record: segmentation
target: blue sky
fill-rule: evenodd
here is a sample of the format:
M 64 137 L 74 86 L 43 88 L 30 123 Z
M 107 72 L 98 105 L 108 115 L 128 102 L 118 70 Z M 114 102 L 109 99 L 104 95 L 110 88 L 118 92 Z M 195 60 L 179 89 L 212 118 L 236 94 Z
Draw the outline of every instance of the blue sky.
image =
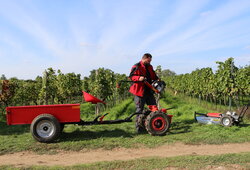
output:
M 179 74 L 191 72 L 197 68 L 211 67 L 216 70 L 215 61 L 223 61 L 230 57 L 234 57 L 236 66 L 244 66 L 250 63 L 250 0 L 134 0 L 38 0 L 0 0 L 0 74 L 5 74 L 8 78 L 15 77 L 26 79 L 33 79 L 47 68 L 61 69 L 65 73 L 72 72 L 79 73 L 83 76 L 88 76 L 90 71 L 100 67 L 109 68 L 115 72 L 128 74 L 132 65 L 140 60 L 142 55 L 147 52 L 153 55 L 152 66 L 161 65 L 163 69 L 170 69 Z

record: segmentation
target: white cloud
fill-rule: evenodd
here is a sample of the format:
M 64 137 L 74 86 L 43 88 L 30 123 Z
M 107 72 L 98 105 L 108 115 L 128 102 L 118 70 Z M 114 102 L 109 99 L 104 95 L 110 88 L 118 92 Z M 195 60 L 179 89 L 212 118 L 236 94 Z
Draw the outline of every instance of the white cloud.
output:
M 14 26 L 20 29 L 37 40 L 37 42 L 41 44 L 44 48 L 49 50 L 53 53 L 55 57 L 63 53 L 63 50 L 61 46 L 60 48 L 60 44 L 53 35 L 48 32 L 45 27 L 46 23 L 43 23 L 45 19 L 41 16 L 43 15 L 38 14 L 37 9 L 30 9 L 30 11 L 25 10 L 20 4 L 21 3 L 17 4 L 13 2 L 9 2 L 11 3 L 6 3 L 1 7 L 0 14 L 6 18 L 10 22 L 14 24 Z M 10 9 L 16 13 L 17 15 L 11 14 Z
M 224 44 L 229 40 L 231 43 L 230 34 L 239 34 L 242 32 L 236 32 L 231 28 L 237 27 L 236 23 L 231 24 L 231 27 L 227 28 L 224 26 L 227 21 L 241 14 L 250 9 L 250 1 L 243 1 L 241 4 L 237 1 L 228 1 L 230 2 L 214 10 L 205 18 L 198 19 L 195 24 L 178 35 L 167 41 L 168 42 L 161 45 L 153 51 L 161 55 L 167 55 L 173 53 L 182 53 L 187 51 L 192 52 L 199 50 L 207 50 L 215 48 L 220 48 L 225 46 L 218 44 L 220 43 Z M 220 41 L 216 42 L 221 35 L 213 30 L 217 27 L 221 27 L 219 32 L 225 36 L 224 32 L 228 32 L 227 36 L 229 37 L 228 39 L 224 39 L 226 42 Z M 210 42 L 214 42 L 213 47 L 209 47 L 206 42 L 206 41 Z M 231 32 L 227 31 L 228 28 Z
M 247 46 L 243 49 L 250 49 L 250 44 L 249 46 Z
M 163 66 L 173 62 L 172 68 L 190 70 L 203 64 L 202 62 L 209 63 L 213 63 L 215 58 L 209 60 L 202 58 L 198 61 L 193 57 L 190 57 L 188 61 L 191 64 L 186 64 L 185 59 L 185 55 L 203 51 L 205 53 L 210 50 L 226 48 L 247 44 L 250 37 L 249 28 L 249 16 L 243 16 L 239 19 L 238 17 L 250 10 L 250 1 L 227 1 L 210 9 L 206 8 L 211 0 L 199 1 L 201 0 L 195 0 L 191 1 L 113 1 L 112 3 L 105 1 L 91 1 L 87 12 L 78 7 L 73 13 L 65 14 L 67 17 L 62 17 L 63 23 L 60 24 L 56 21 L 52 21 L 37 4 L 28 3 L 29 5 L 11 1 L 0 6 L 0 15 L 26 36 L 36 43 L 36 49 L 28 48 L 29 44 L 24 44 L 23 40 L 19 37 L 13 37 L 10 32 L 6 32 L 5 39 L 0 41 L 12 48 L 21 57 L 20 68 L 26 65 L 31 65 L 32 70 L 28 68 L 21 69 L 26 74 L 41 75 L 43 70 L 49 67 L 56 69 L 60 69 L 65 72 L 74 72 L 86 75 L 93 69 L 100 67 L 111 68 L 116 72 L 127 72 L 133 64 L 139 60 L 142 54 L 147 51 L 152 53 L 155 59 L 154 64 L 161 60 Z M 52 30 L 60 30 L 61 25 L 65 28 L 66 35 Z M 5 50 L 1 51 L 0 57 L 12 53 Z M 16 69 L 10 70 L 14 74 L 22 76 Z M 171 10 L 174 12 L 165 13 L 158 9 Z M 153 25 L 156 20 L 159 26 Z M 43 54 L 49 54 L 44 59 Z M 82 2 L 83 7 L 86 2 Z M 171 56 L 175 56 L 174 60 Z M 162 5 L 166 6 L 164 9 Z
M 176 5 L 175 9 L 172 14 L 165 19 L 164 23 L 159 29 L 155 31 L 150 35 L 146 38 L 139 48 L 139 49 L 143 49 L 150 45 L 158 39 L 162 38 L 162 36 L 165 36 L 172 32 L 173 32 L 177 29 L 181 28 L 181 27 L 189 22 L 202 8 L 203 7 L 208 3 L 208 0 L 204 0 L 202 1 L 198 0 L 195 0 L 191 1 L 176 1 Z
M 212 14 L 212 13 L 211 9 L 210 11 L 201 12 L 200 15 L 202 17 L 207 17 Z

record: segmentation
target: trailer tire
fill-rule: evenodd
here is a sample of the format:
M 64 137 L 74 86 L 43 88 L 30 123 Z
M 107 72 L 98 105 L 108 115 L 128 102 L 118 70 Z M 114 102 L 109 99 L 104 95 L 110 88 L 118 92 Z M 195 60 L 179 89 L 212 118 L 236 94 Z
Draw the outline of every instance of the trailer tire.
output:
M 31 127 L 30 125 L 30 130 L 34 139 L 40 142 L 44 143 L 48 143 L 52 142 L 58 138 L 61 132 L 61 126 L 59 122 L 53 115 L 49 114 L 40 114 L 42 115 L 38 115 L 32 122 Z
M 223 116 L 220 118 L 220 121 L 221 125 L 226 126 L 224 127 L 229 127 L 233 125 L 233 121 L 232 117 L 231 117 L 227 115 Z
M 155 111 L 157 112 L 151 112 L 147 117 L 145 123 L 146 131 L 147 129 L 148 133 L 154 136 L 162 136 L 166 134 L 170 127 L 170 121 L 168 116 L 164 113 L 160 111 Z
M 137 133 L 141 133 L 146 132 L 145 123 L 146 115 L 142 114 L 140 114 L 136 116 L 135 126 L 136 130 Z

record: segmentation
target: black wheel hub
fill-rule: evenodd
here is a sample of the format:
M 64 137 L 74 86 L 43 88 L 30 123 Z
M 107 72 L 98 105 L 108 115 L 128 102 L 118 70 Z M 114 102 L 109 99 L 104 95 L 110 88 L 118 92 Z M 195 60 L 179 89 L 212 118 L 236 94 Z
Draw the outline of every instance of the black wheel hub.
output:
M 157 120 L 156 122 L 155 120 L 155 126 L 158 128 L 162 127 L 162 123 L 163 124 L 161 120 Z
M 44 129 L 42 130 L 47 131 L 48 129 L 48 127 L 46 126 L 42 128 Z

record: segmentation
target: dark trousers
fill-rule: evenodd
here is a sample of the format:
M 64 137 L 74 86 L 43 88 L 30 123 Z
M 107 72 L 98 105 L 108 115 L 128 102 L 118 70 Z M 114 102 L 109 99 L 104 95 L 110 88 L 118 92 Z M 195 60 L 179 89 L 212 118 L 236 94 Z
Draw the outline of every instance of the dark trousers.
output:
M 142 113 L 144 108 L 145 102 L 148 105 L 156 105 L 156 101 L 154 96 L 153 93 L 145 93 L 143 97 L 138 96 L 134 96 L 134 100 L 136 107 L 136 113 Z

